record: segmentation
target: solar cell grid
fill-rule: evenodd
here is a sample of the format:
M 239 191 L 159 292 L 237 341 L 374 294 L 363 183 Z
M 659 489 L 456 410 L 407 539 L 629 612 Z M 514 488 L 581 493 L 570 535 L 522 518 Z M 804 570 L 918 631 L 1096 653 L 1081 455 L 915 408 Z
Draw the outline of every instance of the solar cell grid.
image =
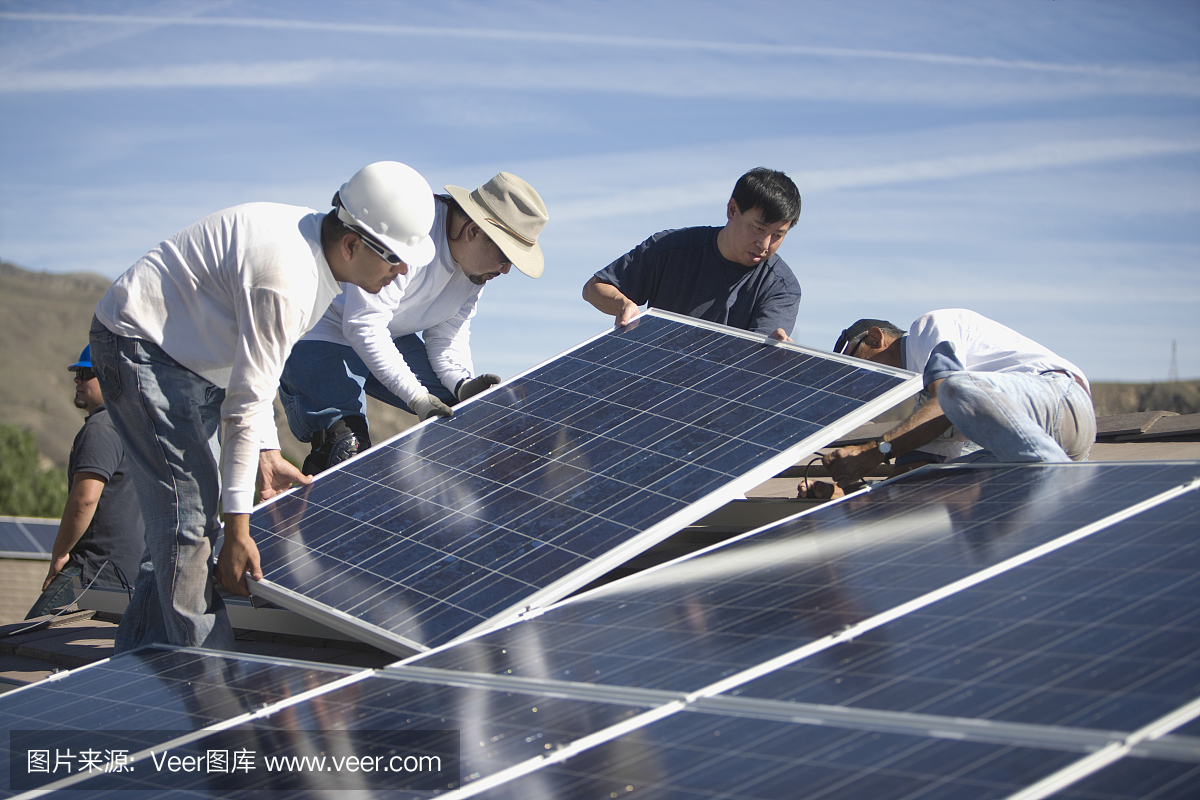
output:
M 1136 758 L 1124 758 L 1068 787 L 1051 795 L 1054 800 L 1195 800 L 1200 782 L 1200 764 Z
M 798 797 L 814 800 L 934 800 L 1003 798 L 1041 776 L 1047 775 L 1077 759 L 1077 754 L 953 741 L 898 734 L 840 731 L 813 725 L 714 716 L 684 711 L 519 778 L 488 789 L 488 798 L 572 797 L 725 798 L 740 800 Z
M 350 675 L 354 671 L 290 663 L 275 663 L 214 652 L 157 648 L 146 648 L 69 673 L 59 678 L 0 695 L 0 732 L 27 730 L 54 730 L 61 733 L 61 747 L 74 753 L 95 743 L 94 731 L 146 731 L 146 736 L 131 738 L 127 743 L 132 752 L 164 742 L 158 731 L 197 731 Z M 9 736 L 0 734 L 0 795 L 9 796 Z
M 654 313 L 624 329 L 612 331 L 458 408 L 453 419 L 427 422 L 254 513 L 252 523 L 268 579 L 254 588 L 279 603 L 295 604 L 297 597 L 271 595 L 275 585 L 303 596 L 301 610 L 334 609 L 352 623 L 383 630 L 383 646 L 417 649 L 443 643 L 498 615 L 569 592 L 605 569 L 598 557 L 636 538 L 642 550 L 733 495 L 733 483 L 754 467 L 768 469 L 796 446 L 818 447 L 825 423 L 855 410 L 867 415 L 869 402 L 894 403 L 916 388 L 917 379 L 908 373 L 853 364 L 795 348 L 765 345 L 761 338 Z
M 244 749 L 277 757 L 348 754 L 362 756 L 377 752 L 394 753 L 402 744 L 404 731 L 460 731 L 462 781 L 466 785 L 519 763 L 551 753 L 597 731 L 633 719 L 647 708 L 627 703 L 561 698 L 542 693 L 457 686 L 407 679 L 397 670 L 340 687 L 268 715 L 172 748 L 175 756 L 202 756 L 210 749 Z M 402 778 L 396 775 L 359 773 L 287 774 L 259 769 L 234 776 L 201 772 L 192 775 L 141 770 L 122 788 L 173 796 L 171 792 L 191 792 L 200 797 L 228 797 L 230 792 L 376 789 L 394 787 Z M 80 797 L 79 791 L 98 792 L 114 783 L 112 777 L 90 779 L 75 785 L 69 796 Z
M 965 717 L 1134 731 L 1200 695 L 1200 539 L 1200 492 L 1191 491 L 1045 556 L 878 628 L 852 641 L 765 676 L 736 691 L 746 696 Z
M 1029 468 L 1009 466 L 950 467 L 910 474 L 859 496 L 825 506 L 691 558 L 633 576 L 561 604 L 536 617 L 413 660 L 417 664 L 460 670 L 692 692 L 820 639 L 1077 530 L 1135 502 L 1147 500 L 1195 478 L 1196 464 L 1070 464 Z
M 51 552 L 60 520 L 20 517 L 0 516 L 0 552 L 10 558 L 33 557 L 45 557 Z

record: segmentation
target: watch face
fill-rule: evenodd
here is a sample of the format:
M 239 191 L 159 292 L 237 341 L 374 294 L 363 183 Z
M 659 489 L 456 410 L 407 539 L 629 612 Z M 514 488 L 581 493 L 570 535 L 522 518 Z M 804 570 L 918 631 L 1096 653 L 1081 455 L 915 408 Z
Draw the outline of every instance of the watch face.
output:
M 891 443 L 886 441 L 879 441 L 878 446 L 879 452 L 886 456 L 891 453 L 892 449 Z

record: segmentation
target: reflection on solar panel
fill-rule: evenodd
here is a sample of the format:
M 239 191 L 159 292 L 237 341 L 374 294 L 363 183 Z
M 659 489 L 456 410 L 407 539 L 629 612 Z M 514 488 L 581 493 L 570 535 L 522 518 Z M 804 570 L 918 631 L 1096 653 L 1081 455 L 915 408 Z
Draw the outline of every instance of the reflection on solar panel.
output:
M 1196 464 L 1137 463 L 1133 464 L 1079 464 L 941 468 L 912 473 L 865 493 L 831 504 L 658 569 L 647 571 L 562 603 L 538 617 L 416 659 L 413 663 L 459 670 L 686 691 L 694 691 L 813 645 L 824 646 L 848 627 L 879 620 L 943 587 L 979 580 L 982 570 L 1004 568 L 1082 529 L 1196 478 Z M 845 649 L 857 652 L 865 634 L 858 633 Z
M 454 419 L 429 421 L 257 511 L 250 522 L 263 559 L 266 580 L 252 588 L 272 600 L 345 629 L 387 650 L 405 654 L 442 644 L 483 624 L 561 598 L 729 500 L 919 388 L 919 379 L 910 373 L 776 343 L 739 331 L 654 311 L 624 329 L 613 330 L 456 409 Z
M 144 736 L 124 736 L 120 745 L 133 751 L 165 744 L 158 731 L 196 731 L 252 714 L 268 704 L 304 696 L 305 692 L 352 676 L 354 671 L 315 665 L 287 664 L 200 650 L 148 648 L 53 677 L 46 681 L 0 695 L 0 731 L 56 730 L 59 747 L 74 754 L 95 745 L 97 731 L 146 732 Z M 10 765 L 8 736 L 0 736 L 0 795 L 8 795 Z
M 49 558 L 59 525 L 59 520 L 52 519 L 0 516 L 0 558 L 28 558 L 44 560 Z
M 743 696 L 968 718 L 1115 730 L 1135 730 L 1172 711 L 1185 698 L 1200 696 L 1200 539 L 1200 493 L 1193 491 L 880 627 L 820 655 L 773 672 L 741 688 Z
M 295 677 L 250 719 L 212 713 L 194 720 L 201 732 L 171 751 L 195 756 L 231 741 L 256 743 L 282 755 L 332 752 L 343 741 L 330 731 L 461 730 L 461 786 L 440 797 L 818 797 L 827 800 L 883 800 L 1188 797 L 1200 772 L 1200 702 L 1196 526 L 1200 462 L 944 467 L 913 474 L 723 545 L 563 602 L 538 616 L 378 672 L 346 676 L 297 698 Z M 220 797 L 229 788 L 385 788 L 397 785 L 384 777 L 292 776 L 275 785 L 260 772 L 240 780 L 141 773 L 137 777 L 149 797 Z M 133 654 L 112 659 L 107 681 L 93 686 L 108 697 L 134 697 L 119 665 Z M 45 785 L 73 789 L 72 798 L 103 796 L 106 777 L 77 777 Z M 42 708 L 43 688 L 19 690 L 24 706 Z M 0 695 L 0 730 L 15 728 L 8 698 Z M 62 709 L 44 708 L 31 728 L 62 719 Z M 174 712 L 149 718 L 176 725 L 181 703 L 168 694 Z M 234 691 L 233 714 L 256 701 Z M 229 739 L 234 721 L 248 739 Z M 63 679 L 69 686 L 92 667 Z M 656 602 L 672 613 L 651 613 Z

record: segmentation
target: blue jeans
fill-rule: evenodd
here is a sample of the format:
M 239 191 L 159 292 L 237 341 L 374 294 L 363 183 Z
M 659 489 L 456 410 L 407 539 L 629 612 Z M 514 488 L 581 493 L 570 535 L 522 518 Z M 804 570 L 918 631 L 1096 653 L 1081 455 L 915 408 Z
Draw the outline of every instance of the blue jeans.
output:
M 114 652 L 119 653 L 153 642 L 234 650 L 234 637 L 223 603 L 212 582 L 214 547 L 220 529 L 219 512 L 218 432 L 225 391 L 179 364 L 158 346 L 144 340 L 118 336 L 94 319 L 91 331 L 91 358 L 113 423 L 126 448 L 145 524 L 146 547 L 134 587 L 134 593 L 116 634 Z
M 74 602 L 75 596 L 71 578 L 82 575 L 80 566 L 73 561 L 68 561 L 61 571 L 52 579 L 50 584 L 39 596 L 24 619 L 30 619 L 46 615 L 53 610 Z
M 965 460 L 977 461 L 996 460 L 1004 463 L 1085 461 L 1096 436 L 1096 424 L 1093 404 L 1089 394 L 1069 375 L 1057 372 L 1038 375 L 1013 373 L 960 372 L 947 377 L 938 388 L 939 403 L 947 418 L 961 433 L 987 451 L 970 454 Z
M 296 344 L 285 365 L 280 384 L 280 396 L 292 434 L 301 442 L 309 442 L 315 432 L 330 428 L 337 420 L 350 416 L 366 416 L 366 395 L 411 413 L 406 403 L 387 389 L 371 372 L 351 346 L 319 341 L 301 341 Z M 410 369 L 429 392 L 452 406 L 458 400 L 444 386 L 431 365 L 423 341 L 415 333 L 394 339 L 394 343 Z

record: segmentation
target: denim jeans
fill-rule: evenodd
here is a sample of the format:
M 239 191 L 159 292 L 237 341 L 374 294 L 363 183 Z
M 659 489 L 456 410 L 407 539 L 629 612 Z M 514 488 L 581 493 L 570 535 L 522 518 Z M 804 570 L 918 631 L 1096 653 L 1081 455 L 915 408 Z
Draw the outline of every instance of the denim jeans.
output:
M 986 451 L 971 454 L 963 460 L 980 461 L 994 460 L 1007 463 L 1085 461 L 1096 436 L 1096 423 L 1092 400 L 1085 390 L 1068 374 L 1056 372 L 1041 374 L 970 372 L 960 372 L 947 377 L 939 387 L 938 396 L 942 411 L 959 431 Z
M 114 652 L 119 653 L 153 642 L 234 650 L 234 636 L 222 601 L 212 585 L 214 546 L 220 529 L 219 510 L 218 433 L 224 390 L 180 365 L 155 343 L 114 334 L 94 319 L 91 331 L 91 358 L 113 423 L 126 448 L 145 524 L 146 547 L 130 601 L 116 635 Z
M 338 420 L 348 416 L 366 416 L 366 395 L 411 413 L 406 403 L 387 389 L 373 374 L 351 346 L 321 341 L 301 341 L 295 345 L 281 375 L 280 395 L 291 432 L 301 442 L 309 442 L 315 432 L 329 428 Z M 429 392 L 451 406 L 458 400 L 445 388 L 429 361 L 423 341 L 415 333 L 394 339 L 394 343 L 410 369 Z
M 81 575 L 81 567 L 72 561 L 68 561 L 61 571 L 52 579 L 50 584 L 39 596 L 24 619 L 31 619 L 49 614 L 53 610 L 68 605 L 76 600 L 71 579 Z

